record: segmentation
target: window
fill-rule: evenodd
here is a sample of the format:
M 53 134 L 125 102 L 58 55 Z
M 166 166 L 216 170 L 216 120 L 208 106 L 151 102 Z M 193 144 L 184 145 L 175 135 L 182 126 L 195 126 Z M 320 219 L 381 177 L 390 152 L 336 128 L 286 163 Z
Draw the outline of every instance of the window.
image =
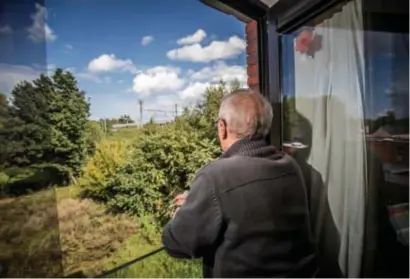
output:
M 312 228 L 319 248 L 323 256 L 323 276 L 336 276 L 338 272 L 350 277 L 408 276 L 408 205 L 409 167 L 408 154 L 409 150 L 408 131 L 409 124 L 408 5 L 404 7 L 394 1 L 382 7 L 379 1 L 363 1 L 355 0 L 334 7 L 293 32 L 281 35 L 281 52 L 283 115 L 283 148 L 298 160 L 305 177 L 310 203 Z

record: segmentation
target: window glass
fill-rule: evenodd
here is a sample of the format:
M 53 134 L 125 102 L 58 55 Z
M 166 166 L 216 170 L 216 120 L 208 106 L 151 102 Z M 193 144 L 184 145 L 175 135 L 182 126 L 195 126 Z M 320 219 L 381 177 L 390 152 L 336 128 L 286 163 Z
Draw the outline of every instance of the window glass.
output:
M 147 277 L 160 278 L 201 277 L 202 267 L 199 261 L 174 259 L 162 250 L 155 254 L 148 254 L 162 247 L 161 233 L 164 226 L 172 217 L 175 210 L 174 197 L 189 189 L 191 181 L 197 171 L 207 163 L 221 154 L 219 144 L 215 139 L 217 130 L 215 124 L 221 98 L 234 88 L 244 87 L 248 82 L 246 60 L 249 60 L 250 85 L 258 87 L 256 21 L 249 25 L 198 0 L 194 1 L 74 0 L 0 0 L 0 277 L 58 278 L 63 277 L 93 277 L 135 259 L 134 264 L 105 275 L 109 277 Z
M 408 26 L 408 6 L 399 8 L 400 3 L 390 3 L 398 7 L 381 9 L 376 1 L 369 2 L 356 0 L 338 5 L 296 30 L 282 35 L 281 40 L 282 93 L 283 97 L 283 149 L 294 156 L 299 163 L 304 174 L 310 202 L 312 228 L 323 260 L 322 276 L 336 276 L 340 274 L 351 277 L 395 276 L 399 277 L 408 276 L 408 175 L 409 167 L 408 154 L 409 96 L 408 81 L 409 73 Z

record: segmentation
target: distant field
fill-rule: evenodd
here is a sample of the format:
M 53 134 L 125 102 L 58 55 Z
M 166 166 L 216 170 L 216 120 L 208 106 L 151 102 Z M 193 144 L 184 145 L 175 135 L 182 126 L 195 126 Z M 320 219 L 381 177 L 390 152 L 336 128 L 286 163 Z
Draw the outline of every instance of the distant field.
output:
M 112 131 L 108 132 L 107 138 L 110 139 L 132 139 L 138 137 L 141 133 L 141 128 L 132 127 L 130 128 L 123 128 L 119 129 L 116 131 Z

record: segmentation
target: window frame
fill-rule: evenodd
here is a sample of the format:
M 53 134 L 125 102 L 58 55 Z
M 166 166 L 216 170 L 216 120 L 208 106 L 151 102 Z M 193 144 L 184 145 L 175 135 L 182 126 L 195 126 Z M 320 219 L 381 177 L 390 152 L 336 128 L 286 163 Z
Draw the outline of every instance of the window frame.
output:
M 341 3 L 351 1 L 349 0 L 306 0 L 286 1 L 282 0 L 268 10 L 265 16 L 258 20 L 259 29 L 258 42 L 260 46 L 260 50 L 258 54 L 260 63 L 260 78 L 259 76 L 260 91 L 270 102 L 274 112 L 274 116 L 270 136 L 270 143 L 282 151 L 283 148 L 283 97 L 281 83 L 282 72 L 281 57 L 282 53 L 281 48 L 281 37 L 283 33 L 293 31 L 298 29 L 311 19 Z

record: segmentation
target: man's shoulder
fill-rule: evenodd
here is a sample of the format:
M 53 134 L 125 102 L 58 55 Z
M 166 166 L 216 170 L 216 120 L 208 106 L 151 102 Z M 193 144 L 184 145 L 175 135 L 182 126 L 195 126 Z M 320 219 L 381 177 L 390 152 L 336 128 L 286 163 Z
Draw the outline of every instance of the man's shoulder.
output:
M 286 154 L 279 155 L 274 158 L 270 158 L 239 156 L 235 156 L 227 158 L 220 158 L 209 163 L 199 170 L 196 177 L 201 176 L 206 178 L 207 183 L 212 184 L 215 192 L 218 196 L 228 192 L 244 189 L 244 186 L 248 184 L 269 183 L 273 186 L 277 183 L 284 183 L 284 180 L 294 179 L 299 176 L 298 181 L 304 182 L 303 181 L 299 167 L 292 157 Z M 275 188 L 280 189 L 280 187 L 272 187 Z
M 240 156 L 233 156 L 235 157 L 225 158 L 219 158 L 212 161 L 208 163 L 203 167 L 200 169 L 198 173 L 201 173 L 213 176 L 214 175 L 218 173 L 225 172 L 232 168 L 239 165 L 237 164 L 240 163 L 244 163 L 245 161 L 244 157 Z
M 287 154 L 282 152 L 277 154 L 274 158 L 267 158 L 240 156 L 235 156 L 227 158 L 220 158 L 212 161 L 205 165 L 197 174 L 202 174 L 206 176 L 211 180 L 215 180 L 216 177 L 219 182 L 221 177 L 234 176 L 249 178 L 253 178 L 259 174 L 264 176 L 268 175 L 273 177 L 280 176 L 285 173 L 294 173 L 296 174 L 300 172 L 300 168 L 293 158 Z

